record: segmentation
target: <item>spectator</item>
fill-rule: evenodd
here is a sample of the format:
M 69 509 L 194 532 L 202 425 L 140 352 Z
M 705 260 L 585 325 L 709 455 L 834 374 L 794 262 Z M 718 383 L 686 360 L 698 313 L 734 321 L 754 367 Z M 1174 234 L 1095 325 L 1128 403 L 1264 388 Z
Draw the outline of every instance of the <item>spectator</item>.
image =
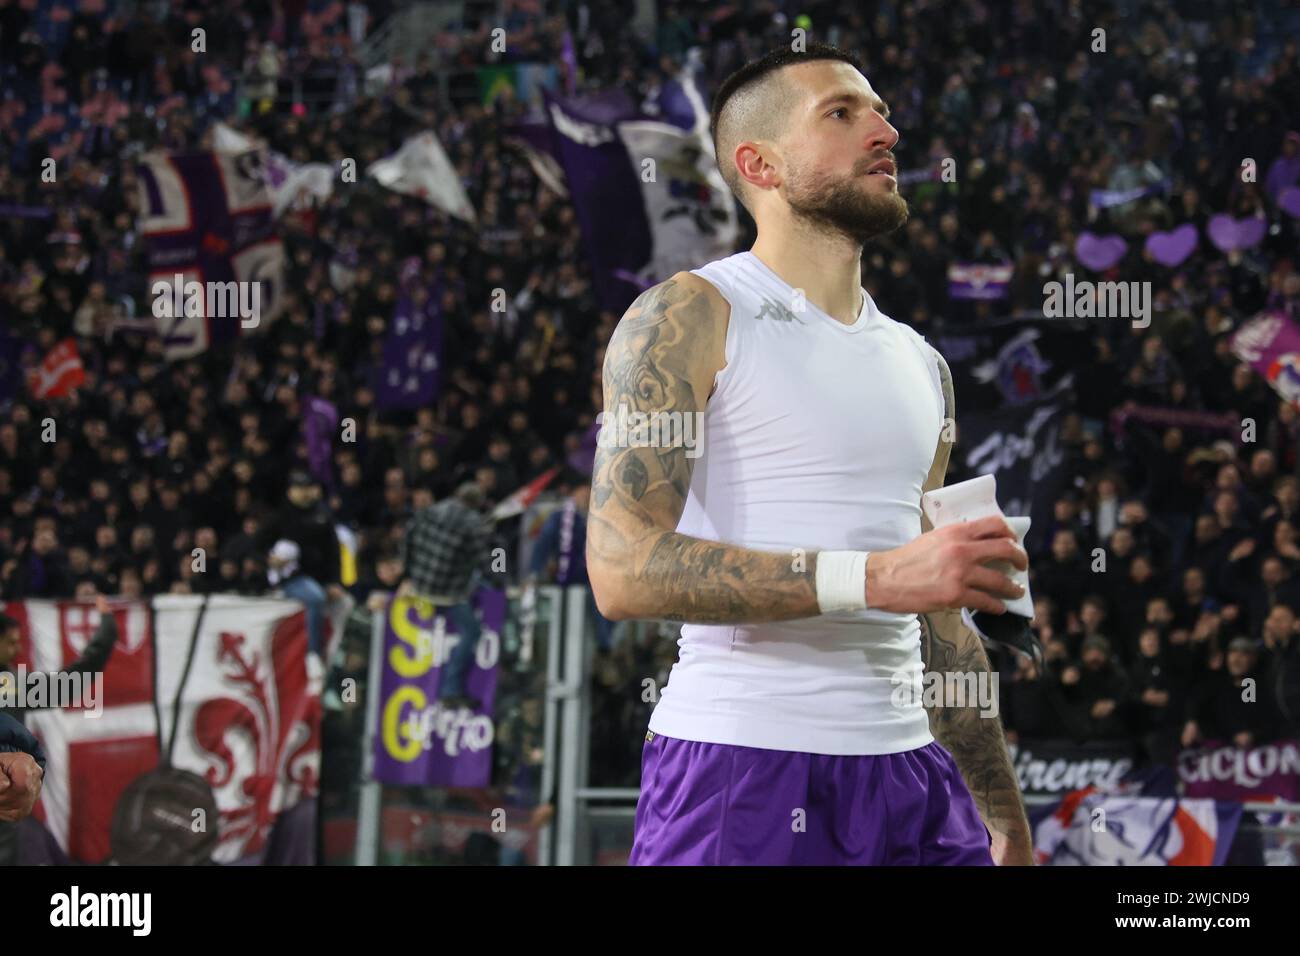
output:
M 1026 739 L 1049 740 L 1071 737 L 1071 723 L 1057 674 L 1053 672 L 1045 673 L 1028 655 L 1016 655 L 1016 672 L 1002 694 L 1001 703 L 1002 715 L 1007 728 L 1010 743 L 1019 743 Z
M 1270 611 L 1263 628 L 1263 650 L 1264 660 L 1261 668 L 1266 686 L 1260 695 L 1268 698 L 1276 709 L 1282 726 L 1287 736 L 1300 736 L 1300 639 L 1296 638 L 1297 615 L 1289 605 L 1278 604 Z
M 5 563 L 3 574 L 6 590 L 15 597 L 47 598 L 68 594 L 72 583 L 66 570 L 66 560 L 58 544 L 57 535 L 51 523 L 36 528 L 32 538 L 31 553 L 24 554 L 24 545 L 20 544 L 17 550 L 17 556 Z
M 1142 630 L 1138 645 L 1138 654 L 1131 670 L 1130 699 L 1126 702 L 1132 715 L 1133 729 L 1142 741 L 1145 752 L 1154 761 L 1172 765 L 1176 759 L 1180 717 L 1185 707 L 1185 688 L 1181 679 L 1164 654 L 1161 628 L 1149 624 Z
M 1283 560 L 1276 554 L 1269 554 L 1261 562 L 1256 580 L 1242 586 L 1251 633 L 1262 633 L 1264 621 L 1275 605 L 1283 604 L 1291 608 L 1293 612 L 1300 613 L 1300 581 L 1295 578 Z
M 1125 676 L 1113 659 L 1110 644 L 1104 637 L 1094 636 L 1084 640 L 1077 684 L 1067 689 L 1066 698 L 1075 711 L 1076 726 L 1084 728 L 1084 740 L 1122 741 L 1128 734 L 1125 703 L 1128 699 L 1128 683 Z
M 484 502 L 483 490 L 476 482 L 465 482 L 460 485 L 453 496 L 421 510 L 409 522 L 403 542 L 404 587 L 444 609 L 459 638 L 442 674 L 439 699 L 448 708 L 465 707 L 476 709 L 481 703 L 465 693 L 465 678 L 476 648 L 481 629 L 473 604 L 473 597 L 482 572 L 486 571 L 490 555 L 491 527 L 480 512 Z
M 1260 677 L 1256 644 L 1248 637 L 1236 637 L 1229 643 L 1225 666 L 1213 671 L 1197 689 L 1188 721 L 1184 726 L 1181 743 L 1187 748 L 1205 740 L 1230 743 L 1242 749 L 1251 748 L 1274 739 L 1278 725 L 1276 705 Z
M 543 525 L 530 557 L 529 581 L 548 580 L 562 587 L 579 586 L 586 589 L 588 618 L 594 630 L 598 652 L 606 653 L 610 650 L 615 624 L 600 614 L 590 587 L 586 564 L 586 528 L 590 491 L 590 479 L 583 478 L 572 483 L 570 492 L 563 506 L 550 514 Z
M 320 501 L 320 486 L 308 472 L 297 470 L 289 475 L 286 506 L 270 519 L 259 533 L 259 547 L 268 553 L 268 566 L 272 569 L 285 596 L 302 602 L 306 610 L 309 639 L 308 672 L 319 673 L 323 667 L 325 616 L 328 601 L 340 599 L 344 593 L 339 583 L 340 549 L 332 518 Z M 292 543 L 293 547 L 281 547 L 280 542 Z

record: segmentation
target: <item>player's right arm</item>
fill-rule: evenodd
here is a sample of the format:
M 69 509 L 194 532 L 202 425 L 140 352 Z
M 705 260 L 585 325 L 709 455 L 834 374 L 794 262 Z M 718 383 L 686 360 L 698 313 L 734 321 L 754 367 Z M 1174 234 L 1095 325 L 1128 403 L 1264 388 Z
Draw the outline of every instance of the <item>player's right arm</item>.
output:
M 813 617 L 821 613 L 816 594 L 816 553 L 766 552 L 688 536 L 675 531 L 686 502 L 694 461 L 683 447 L 619 447 L 602 433 L 594 461 L 586 547 L 589 576 L 598 608 L 608 620 L 659 619 L 701 623 L 755 623 Z M 724 366 L 729 304 L 707 280 L 683 271 L 643 293 L 627 310 L 607 346 L 603 372 L 605 421 L 622 407 L 629 413 L 703 413 L 716 373 Z M 996 517 L 937 529 L 900 548 L 872 553 L 867 563 L 865 589 L 868 606 L 890 611 L 917 612 L 963 606 L 1004 613 L 1001 597 L 1018 596 L 1008 577 L 981 564 L 994 560 L 1015 560 L 1018 550 L 1004 521 Z
M 592 588 L 601 614 L 612 620 L 643 618 L 706 623 L 746 623 L 812 617 L 820 613 L 815 592 L 815 564 L 799 571 L 793 554 L 763 552 L 679 534 L 674 530 L 684 509 L 694 462 L 685 447 L 618 447 L 603 435 L 596 451 L 587 529 L 587 563 Z M 709 281 L 683 271 L 644 292 L 627 310 L 607 345 L 603 373 L 604 407 L 607 423 L 622 405 L 628 412 L 702 414 L 716 375 L 725 363 L 725 339 L 730 306 Z

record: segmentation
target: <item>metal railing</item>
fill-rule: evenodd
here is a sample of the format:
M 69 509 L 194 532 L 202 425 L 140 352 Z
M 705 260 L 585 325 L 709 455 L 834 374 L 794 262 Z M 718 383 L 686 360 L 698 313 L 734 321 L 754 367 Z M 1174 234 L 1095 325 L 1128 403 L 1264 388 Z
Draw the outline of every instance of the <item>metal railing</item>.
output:
M 658 686 L 675 656 L 678 626 L 644 620 L 619 624 L 611 652 L 597 656 L 587 589 L 549 586 L 537 589 L 535 632 L 537 650 L 528 675 L 517 683 L 543 702 L 543 757 L 538 805 L 554 806 L 554 817 L 538 830 L 534 862 L 543 865 L 624 864 L 631 846 L 636 805 L 639 795 L 639 756 L 652 701 L 643 701 L 640 688 L 648 676 Z M 363 866 L 386 862 L 464 862 L 457 859 L 432 859 L 436 854 L 413 844 L 428 843 L 438 815 L 452 813 L 436 795 L 426 794 L 420 803 L 369 780 L 374 761 L 377 694 L 370 694 L 368 720 L 356 838 L 355 861 Z M 1265 861 L 1275 865 L 1293 865 L 1300 860 L 1300 804 L 1246 802 L 1237 839 L 1247 839 Z M 408 809 L 428 825 L 412 829 L 411 846 L 386 847 L 381 837 L 384 814 Z M 511 640 L 526 612 L 518 589 L 511 589 L 503 645 L 507 651 L 500 666 L 518 673 Z M 1025 803 L 1033 809 L 1057 802 L 1060 795 L 1028 795 Z M 378 686 L 378 654 L 371 650 L 370 686 Z M 373 648 L 381 648 L 382 620 L 374 622 Z

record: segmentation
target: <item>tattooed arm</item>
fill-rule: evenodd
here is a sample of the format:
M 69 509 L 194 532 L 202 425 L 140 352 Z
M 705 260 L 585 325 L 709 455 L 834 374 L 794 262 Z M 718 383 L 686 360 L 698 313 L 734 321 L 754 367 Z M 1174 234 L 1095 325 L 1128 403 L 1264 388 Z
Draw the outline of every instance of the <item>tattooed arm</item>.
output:
M 1002 865 L 1032 865 L 1032 839 L 1018 783 L 1010 758 L 1001 721 L 996 716 L 984 717 L 976 701 L 971 701 L 967 707 L 940 706 L 927 709 L 932 734 L 953 756 L 982 817 L 993 838 L 992 849 L 995 861 Z M 980 637 L 962 621 L 959 609 L 920 613 L 922 658 L 925 672 L 967 674 L 992 671 Z M 933 352 L 939 366 L 945 404 L 944 425 L 925 490 L 942 487 L 955 437 L 955 399 L 950 370 L 938 351 Z M 922 514 L 922 532 L 932 530 L 928 521 Z
M 820 614 L 815 591 L 815 553 L 797 571 L 793 554 L 764 552 L 691 537 L 674 531 L 685 506 L 694 460 L 680 442 L 670 447 L 617 447 L 602 433 L 594 462 L 586 551 L 591 584 L 600 612 L 609 619 L 649 618 L 704 623 L 745 623 L 806 618 Z M 627 310 L 606 348 L 603 377 L 606 423 L 623 409 L 629 413 L 702 414 L 716 374 L 724 365 L 729 304 L 707 280 L 684 271 L 643 293 Z

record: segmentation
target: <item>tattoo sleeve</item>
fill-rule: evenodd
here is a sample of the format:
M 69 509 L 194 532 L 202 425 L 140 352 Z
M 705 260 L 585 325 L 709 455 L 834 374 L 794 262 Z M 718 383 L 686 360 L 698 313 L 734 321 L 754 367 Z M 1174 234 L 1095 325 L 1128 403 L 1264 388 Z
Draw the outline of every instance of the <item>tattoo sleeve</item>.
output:
M 984 716 L 975 700 L 964 707 L 944 706 L 926 707 L 932 734 L 952 755 L 987 827 L 1023 848 L 1029 847 L 1030 833 L 1019 785 L 1012 765 L 1001 720 L 996 716 Z M 925 673 L 968 675 L 991 674 L 991 667 L 979 636 L 962 621 L 959 609 L 919 614 L 921 629 L 921 655 Z M 951 375 L 946 361 L 936 352 L 944 401 L 944 426 L 925 490 L 942 487 L 951 451 L 955 401 Z M 922 531 L 930 530 L 929 522 L 922 515 Z
M 926 708 L 932 734 L 952 755 L 985 823 L 991 831 L 1015 840 L 1028 840 L 1029 828 L 1017 778 L 1011 762 L 1001 721 L 997 716 L 984 714 L 974 700 L 966 706 L 939 706 Z M 921 654 L 925 673 L 970 675 L 991 672 L 989 662 L 978 636 L 962 622 L 959 610 L 919 615 L 921 626 Z
M 587 560 L 594 579 L 617 594 L 623 616 L 702 623 L 747 623 L 795 619 L 819 615 L 815 585 L 815 552 L 800 562 L 793 553 L 762 552 L 679 534 L 674 530 L 684 509 L 694 464 L 681 442 L 653 447 L 621 447 L 602 437 L 595 455 L 587 536 Z M 622 318 L 607 346 L 603 371 L 604 410 L 609 417 L 618 414 L 620 406 L 629 413 L 673 415 L 702 414 L 724 345 L 727 316 L 726 305 L 701 277 L 681 273 L 641 294 Z

